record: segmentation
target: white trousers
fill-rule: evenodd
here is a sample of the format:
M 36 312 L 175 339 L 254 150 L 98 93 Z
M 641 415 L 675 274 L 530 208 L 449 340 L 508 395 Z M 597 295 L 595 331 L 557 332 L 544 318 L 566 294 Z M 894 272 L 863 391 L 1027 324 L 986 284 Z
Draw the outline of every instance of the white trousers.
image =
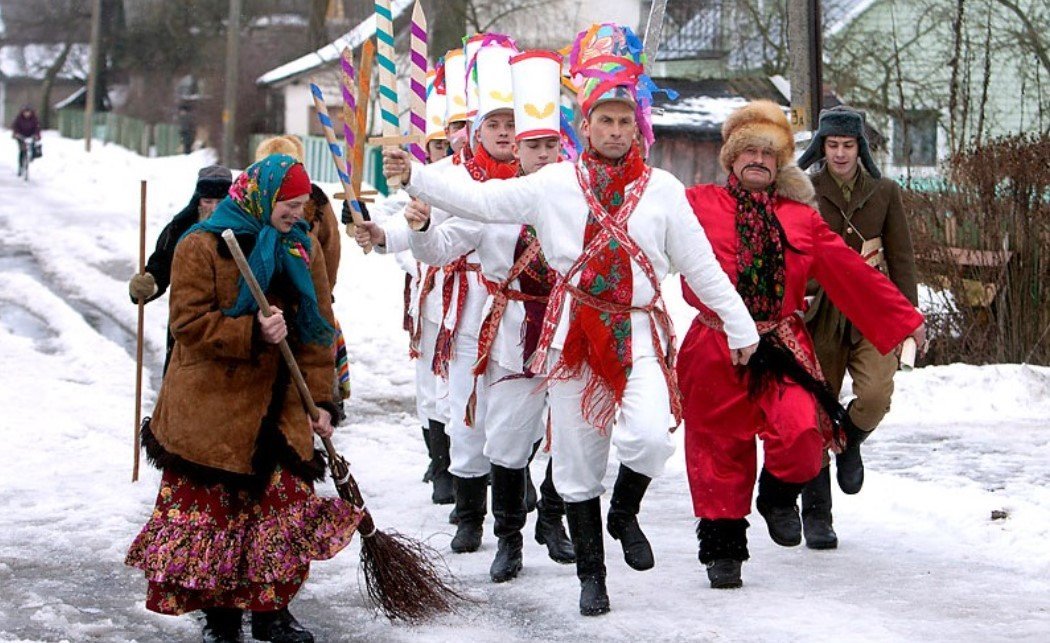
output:
M 478 378 L 476 407 L 474 425 L 469 427 L 464 423 L 467 403 L 473 389 L 473 366 L 477 357 L 478 337 L 460 333 L 455 338 L 453 355 L 449 362 L 448 395 L 450 420 L 445 427 L 451 441 L 450 449 L 451 463 L 448 470 L 455 476 L 465 478 L 475 478 L 488 474 L 490 470 L 490 462 L 484 453 L 486 437 L 486 379 L 484 375 Z
M 546 391 L 542 377 L 510 379 L 502 379 L 517 374 L 490 360 L 486 372 L 486 411 L 485 420 L 486 438 L 484 454 L 492 464 L 512 469 L 522 469 L 526 467 L 535 442 L 543 437 L 545 432 Z
M 416 360 L 416 402 L 418 418 L 421 426 L 425 427 L 429 426 L 429 420 L 436 420 L 448 424 L 449 418 L 448 385 L 446 381 L 432 372 L 432 364 L 436 338 L 438 333 L 439 325 L 424 318 L 422 322 L 420 345 L 421 356 Z
M 669 396 L 665 380 L 656 357 L 649 355 L 634 358 L 632 371 L 628 380 L 620 409 L 614 424 L 605 436 L 583 418 L 581 407 L 582 394 L 590 372 L 585 365 L 580 378 L 550 382 L 548 392 L 552 415 L 552 437 L 553 481 L 565 502 L 582 502 L 599 496 L 606 490 L 602 483 L 607 467 L 611 442 L 615 444 L 619 462 L 636 472 L 651 477 L 659 476 L 674 450 L 669 431 L 673 423 L 669 408 Z M 560 351 L 551 351 L 548 363 L 555 364 L 560 356 Z

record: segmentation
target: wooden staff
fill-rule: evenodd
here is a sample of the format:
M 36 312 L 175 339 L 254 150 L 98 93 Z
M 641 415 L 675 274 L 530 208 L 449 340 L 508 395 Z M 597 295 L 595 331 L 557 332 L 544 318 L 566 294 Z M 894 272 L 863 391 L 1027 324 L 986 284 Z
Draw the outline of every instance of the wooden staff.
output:
M 441 571 L 433 561 L 438 553 L 423 543 L 395 533 L 388 533 L 378 530 L 345 460 L 336 450 L 330 438 L 322 438 L 332 476 L 340 496 L 360 509 L 365 514 L 357 528 L 362 537 L 361 568 L 369 598 L 375 608 L 383 612 L 388 618 L 414 621 L 451 611 L 455 602 L 464 598 L 445 582 Z M 226 229 L 222 235 L 263 316 L 270 317 L 272 310 L 241 249 L 232 230 Z M 287 341 L 281 340 L 279 348 L 309 416 L 316 421 L 319 417 L 319 412 Z
M 140 435 L 143 369 L 144 323 L 144 316 L 145 298 L 140 298 L 137 303 L 137 328 L 135 413 L 134 436 L 133 440 L 134 448 L 132 482 L 136 482 L 139 476 L 141 439 Z M 145 274 L 146 227 L 147 180 L 142 180 L 140 184 L 139 274 Z
M 362 190 L 364 160 L 364 147 L 366 142 L 367 124 L 367 110 L 370 100 L 372 71 L 375 54 L 375 45 L 373 40 L 369 39 L 362 45 L 361 58 L 358 67 L 358 88 L 356 112 L 357 136 L 355 143 L 352 163 L 353 167 L 352 179 L 351 183 L 356 194 L 366 202 L 371 202 Z
M 422 140 L 415 136 L 402 136 L 399 115 L 397 84 L 397 73 L 395 61 L 393 22 L 389 0 L 375 0 L 376 33 L 380 88 L 380 107 L 383 136 L 370 138 L 369 143 L 386 147 L 399 147 L 406 144 L 417 143 L 422 144 Z M 394 193 L 401 188 L 401 176 L 395 176 L 387 179 L 390 190 Z

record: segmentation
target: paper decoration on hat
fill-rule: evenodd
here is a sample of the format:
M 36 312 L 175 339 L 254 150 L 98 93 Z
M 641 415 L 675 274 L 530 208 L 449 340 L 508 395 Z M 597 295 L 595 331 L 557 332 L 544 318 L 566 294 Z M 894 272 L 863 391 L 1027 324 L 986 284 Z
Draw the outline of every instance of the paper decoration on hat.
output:
M 508 35 L 495 33 L 483 33 L 472 36 L 466 40 L 464 49 L 466 57 L 466 93 L 468 118 L 472 120 L 477 116 L 480 102 L 479 84 L 477 74 L 477 67 L 478 53 L 484 48 L 495 46 L 501 46 L 512 50 L 516 54 L 518 49 L 514 41 Z M 507 85 L 509 93 L 509 81 Z
M 560 121 L 561 157 L 570 161 L 575 161 L 583 151 L 583 146 L 572 124 L 575 120 L 574 110 L 570 107 L 566 106 L 562 106 L 560 110 Z
M 593 24 L 589 29 L 578 34 L 573 44 L 569 58 L 569 71 L 577 90 L 577 99 L 585 116 L 598 104 L 608 101 L 623 101 L 635 106 L 638 125 L 647 146 L 651 147 L 654 139 L 651 122 L 652 94 L 661 90 L 672 99 L 678 98 L 675 91 L 659 89 L 644 71 L 646 60 L 643 44 L 629 27 L 609 23 Z
M 445 125 L 446 98 L 444 94 L 440 93 L 436 84 L 437 70 L 431 69 L 427 74 L 426 121 L 426 128 L 425 143 L 446 138 Z
M 516 140 L 560 136 L 560 96 L 562 56 L 556 52 L 540 50 L 530 50 L 510 58 L 510 74 L 513 86 Z
M 476 61 L 476 75 L 479 92 L 477 120 L 482 120 L 492 113 L 501 110 L 515 110 L 510 60 L 519 52 L 514 49 L 497 43 L 479 48 Z
M 445 119 L 447 123 L 468 120 L 466 90 L 466 61 L 464 51 L 460 49 L 453 49 L 446 54 L 444 65 L 444 83 L 446 103 Z

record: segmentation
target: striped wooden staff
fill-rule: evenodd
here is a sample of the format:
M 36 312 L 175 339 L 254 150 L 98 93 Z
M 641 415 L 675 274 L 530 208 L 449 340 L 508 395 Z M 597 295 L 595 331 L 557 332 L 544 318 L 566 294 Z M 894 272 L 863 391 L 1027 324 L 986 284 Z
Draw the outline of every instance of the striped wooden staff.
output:
M 396 147 L 414 142 L 423 143 L 415 137 L 402 135 L 399 118 L 397 83 L 397 72 L 394 57 L 394 38 L 392 14 L 389 0 L 374 0 L 376 22 L 377 62 L 379 66 L 380 84 L 380 105 L 383 136 L 370 139 L 370 143 L 387 147 Z M 400 177 L 388 179 L 388 185 L 393 192 L 401 188 Z
M 355 146 L 355 136 L 354 127 L 357 115 L 356 100 L 354 94 L 354 69 L 352 61 L 352 52 L 348 47 L 344 47 L 340 59 L 341 69 L 340 84 L 343 100 L 342 114 L 345 156 L 347 168 L 346 172 L 350 178 L 349 185 L 353 185 L 352 179 L 354 170 L 353 153 Z M 355 223 L 351 221 L 343 221 L 346 226 L 346 232 L 349 237 L 354 237 Z M 349 194 L 343 193 L 343 199 L 350 201 Z
M 375 45 L 373 40 L 369 39 L 362 46 L 360 62 L 357 68 L 358 76 L 356 127 L 357 136 L 353 154 L 353 165 L 351 174 L 353 187 L 360 200 L 371 202 L 370 195 L 374 197 L 375 191 L 364 192 L 362 189 L 364 161 L 364 148 L 366 141 L 368 106 L 371 100 L 371 86 L 372 72 L 375 55 Z
M 315 84 L 311 83 L 310 87 L 318 118 L 320 122 L 340 180 L 346 199 L 351 204 L 351 214 L 354 225 L 361 225 L 364 221 L 360 206 L 350 182 L 350 178 L 347 172 L 346 164 L 342 154 L 342 150 L 336 139 L 332 122 L 327 109 L 321 89 Z M 372 250 L 371 245 L 366 245 L 363 249 L 366 254 Z
M 426 128 L 426 80 L 428 61 L 427 21 L 421 3 L 417 0 L 414 7 L 411 24 L 410 54 L 411 58 L 410 83 L 411 90 L 410 97 L 410 133 L 421 141 L 425 140 Z M 413 142 L 410 146 L 410 151 L 419 163 L 426 163 L 426 153 L 421 142 Z

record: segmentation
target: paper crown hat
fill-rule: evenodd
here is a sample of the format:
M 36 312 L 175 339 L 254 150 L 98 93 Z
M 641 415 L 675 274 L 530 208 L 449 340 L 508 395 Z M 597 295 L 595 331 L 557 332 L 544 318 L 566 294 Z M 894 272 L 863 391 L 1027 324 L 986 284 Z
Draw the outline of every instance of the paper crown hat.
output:
M 466 94 L 468 119 L 474 120 L 477 116 L 479 111 L 481 98 L 479 85 L 480 81 L 478 74 L 478 59 L 480 51 L 489 47 L 500 46 L 511 50 L 512 54 L 518 51 L 517 47 L 512 39 L 504 34 L 492 33 L 483 33 L 474 35 L 467 39 L 464 48 L 466 56 Z M 510 92 L 509 71 L 505 67 L 503 72 L 507 74 L 504 84 Z M 506 108 L 511 109 L 508 98 L 508 104 Z
M 678 96 L 675 92 L 658 88 L 645 72 L 646 57 L 642 43 L 629 27 L 609 23 L 595 24 L 578 34 L 571 48 L 569 59 L 569 72 L 577 91 L 577 100 L 586 118 L 597 104 L 612 101 L 622 101 L 635 107 L 638 126 L 648 146 L 652 146 L 653 138 L 651 122 L 652 94 L 662 90 L 673 99 Z
M 436 68 L 427 72 L 426 81 L 427 85 L 426 90 L 426 117 L 425 142 L 446 138 L 445 127 L 446 98 L 444 94 L 440 92 L 435 83 L 437 72 Z
M 446 105 L 445 116 L 446 123 L 468 120 L 466 93 L 466 61 L 463 49 L 453 49 L 446 54 L 444 64 L 444 85 Z
M 519 51 L 501 44 L 493 44 L 479 49 L 476 64 L 476 72 L 479 95 L 476 119 L 480 121 L 498 110 L 514 110 L 513 88 L 510 61 Z
M 516 140 L 520 140 L 553 136 L 560 136 L 561 123 L 560 96 L 562 55 L 551 51 L 531 50 L 514 56 L 509 62 L 513 91 L 513 103 L 516 132 Z

